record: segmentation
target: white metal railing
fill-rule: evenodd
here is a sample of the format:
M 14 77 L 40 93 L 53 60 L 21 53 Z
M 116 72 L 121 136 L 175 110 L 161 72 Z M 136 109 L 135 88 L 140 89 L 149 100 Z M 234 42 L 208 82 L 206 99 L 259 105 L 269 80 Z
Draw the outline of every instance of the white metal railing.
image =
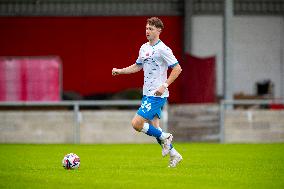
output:
M 107 106 L 110 107 L 112 106 L 117 107 L 136 106 L 140 106 L 141 102 L 140 100 L 94 100 L 90 101 L 41 101 L 37 102 L 33 101 L 12 101 L 0 102 L 0 107 L 59 107 L 57 106 L 64 107 L 73 107 L 74 117 L 75 125 L 74 123 L 73 134 L 73 139 L 76 144 L 80 143 L 80 127 L 82 120 L 82 115 L 80 111 L 80 107 L 103 107 Z M 161 120 L 163 124 L 163 128 L 166 132 L 168 129 L 168 104 L 166 103 L 163 109 L 163 112 Z
M 224 132 L 225 130 L 224 125 L 225 111 L 228 109 L 232 109 L 234 105 L 263 105 L 280 104 L 284 104 L 284 99 L 278 99 L 274 100 L 222 100 L 220 104 L 220 142 L 223 143 L 224 141 L 225 136 L 223 135 L 225 134 Z

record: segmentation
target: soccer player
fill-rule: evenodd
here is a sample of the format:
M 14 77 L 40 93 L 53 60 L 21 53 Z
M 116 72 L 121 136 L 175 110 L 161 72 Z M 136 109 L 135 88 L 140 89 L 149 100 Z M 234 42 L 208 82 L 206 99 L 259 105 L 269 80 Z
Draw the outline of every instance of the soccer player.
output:
M 170 158 L 169 167 L 176 167 L 178 163 L 182 160 L 182 156 L 177 152 L 171 143 L 173 138 L 172 134 L 163 132 L 159 125 L 159 120 L 161 116 L 161 109 L 166 102 L 169 95 L 168 86 L 173 83 L 176 78 L 178 77 L 182 70 L 177 60 L 173 54 L 171 49 L 164 44 L 159 38 L 160 35 L 164 27 L 163 23 L 158 17 L 153 17 L 148 19 L 147 18 L 146 29 L 146 35 L 148 42 L 142 45 L 139 51 L 139 55 L 135 63 L 128 67 L 120 69 L 114 68 L 112 70 L 112 75 L 126 74 L 130 74 L 138 72 L 143 68 L 144 74 L 143 96 L 141 105 L 136 114 L 132 120 L 132 125 L 135 130 L 156 138 L 158 143 L 162 146 L 162 156 L 164 157 L 170 153 Z M 167 77 L 167 72 L 169 66 L 172 70 L 168 78 Z

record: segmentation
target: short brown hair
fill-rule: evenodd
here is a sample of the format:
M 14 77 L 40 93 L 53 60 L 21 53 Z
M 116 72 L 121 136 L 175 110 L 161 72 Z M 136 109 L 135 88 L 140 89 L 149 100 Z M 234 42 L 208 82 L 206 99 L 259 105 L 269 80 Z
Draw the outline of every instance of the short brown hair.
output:
M 152 18 L 147 19 L 147 24 L 152 25 L 150 26 L 155 26 L 157 28 L 164 29 L 164 24 L 163 23 L 159 18 L 155 17 L 150 17 Z

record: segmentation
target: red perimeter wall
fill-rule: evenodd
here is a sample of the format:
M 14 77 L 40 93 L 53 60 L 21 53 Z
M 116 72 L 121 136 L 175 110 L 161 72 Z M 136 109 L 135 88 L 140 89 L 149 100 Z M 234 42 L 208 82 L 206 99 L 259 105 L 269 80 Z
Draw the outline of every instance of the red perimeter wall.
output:
M 215 87 L 216 79 L 215 68 L 216 60 L 215 56 L 211 57 L 197 57 L 186 53 L 185 58 L 185 63 L 183 67 L 184 73 L 182 78 L 183 82 L 186 87 L 183 88 L 183 103 L 211 103 L 216 101 L 215 95 L 215 91 L 216 85 Z
M 142 72 L 137 74 L 119 76 L 115 78 L 111 76 L 111 70 L 114 66 L 118 68 L 128 66 L 135 63 L 140 46 L 146 41 L 145 34 L 145 24 L 147 17 L 0 17 L 0 56 L 38 56 L 57 55 L 61 58 L 63 67 L 63 91 L 74 91 L 84 95 L 88 95 L 96 93 L 104 93 L 117 92 L 129 88 L 138 88 L 143 86 L 143 77 Z M 165 25 L 165 29 L 161 36 L 162 41 L 166 43 L 172 49 L 178 60 L 182 63 L 182 17 L 174 16 L 169 17 L 160 17 L 163 21 Z M 180 78 L 170 87 L 171 93 L 170 102 L 178 103 L 182 102 L 181 78 Z

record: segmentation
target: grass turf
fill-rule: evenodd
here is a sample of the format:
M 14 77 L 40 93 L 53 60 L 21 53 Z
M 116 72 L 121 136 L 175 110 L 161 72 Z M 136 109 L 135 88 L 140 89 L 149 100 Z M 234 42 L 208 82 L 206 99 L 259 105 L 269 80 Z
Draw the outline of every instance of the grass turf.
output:
M 130 189 L 172 188 L 176 189 L 183 188 L 239 188 L 255 188 L 259 189 L 264 188 L 284 188 L 284 144 L 197 144 L 179 143 L 174 146 L 182 153 L 184 160 L 177 168 L 167 168 L 168 158 L 162 158 L 159 145 L 153 144 L 117 144 L 79 145 L 54 145 L 0 144 L 1 159 L 0 178 L 0 188 L 81 188 L 105 188 L 109 189 L 114 188 Z M 64 155 L 73 152 L 80 156 L 81 162 L 80 170 L 73 170 L 69 171 L 62 168 L 61 161 Z

